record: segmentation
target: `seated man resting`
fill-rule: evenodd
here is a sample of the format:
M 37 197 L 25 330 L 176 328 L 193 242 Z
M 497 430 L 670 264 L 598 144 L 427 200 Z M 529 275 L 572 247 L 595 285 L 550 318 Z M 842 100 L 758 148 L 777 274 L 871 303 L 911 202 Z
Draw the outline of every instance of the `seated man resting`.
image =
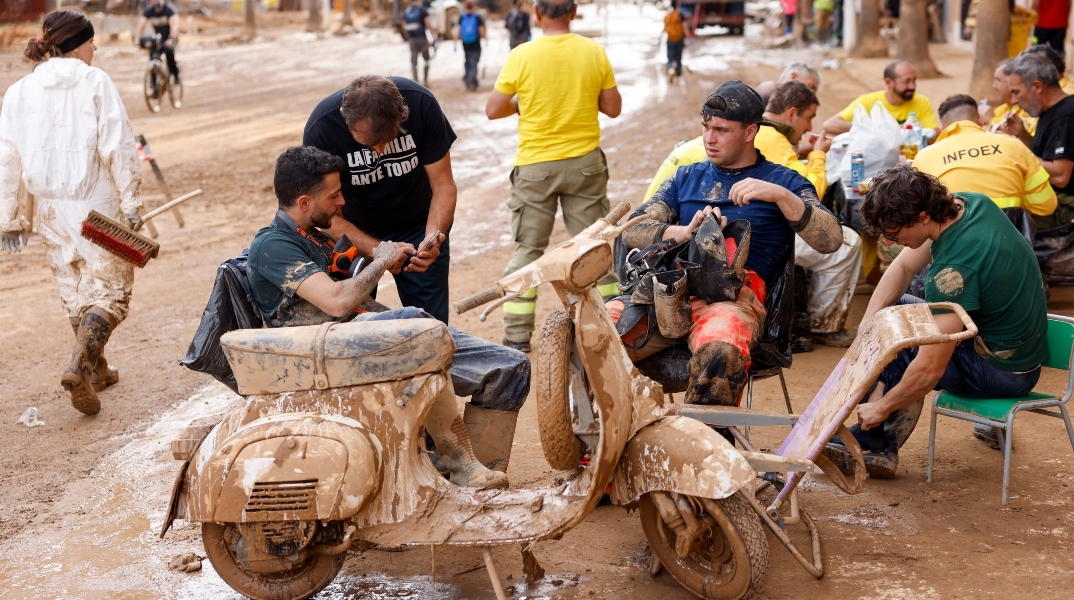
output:
M 903 295 L 915 274 L 931 262 L 925 287 L 925 301 L 961 304 L 977 326 L 980 334 L 972 340 L 905 349 L 886 368 L 858 408 L 859 424 L 849 428 L 863 449 L 869 474 L 879 478 L 894 476 L 898 462 L 898 451 L 912 433 L 922 410 L 924 396 L 933 390 L 946 389 L 962 396 L 985 399 L 1022 396 L 1032 390 L 1040 375 L 1040 366 L 1048 357 L 1046 303 L 1042 279 L 1033 250 L 996 204 L 985 195 L 974 193 L 951 194 L 939 180 L 906 165 L 884 170 L 877 174 L 860 208 L 865 226 L 891 244 L 896 243 L 906 246 L 881 278 L 861 323 L 865 324 L 879 309 L 901 303 L 920 302 L 918 298 Z M 824 453 L 849 473 L 852 461 L 845 447 L 832 441 Z M 963 331 L 962 321 L 953 313 L 935 314 L 936 323 L 944 334 Z M 979 437 L 995 437 L 991 428 L 980 426 Z
M 335 241 L 317 228 L 327 228 L 343 201 L 339 175 L 346 165 L 343 159 L 312 147 L 291 147 L 277 159 L 274 182 L 279 208 L 274 222 L 257 233 L 249 249 L 248 272 L 251 288 L 267 324 L 272 327 L 314 325 L 334 320 L 382 320 L 432 317 L 416 307 L 357 315 L 386 270 L 399 271 L 406 256 L 394 242 L 384 241 L 377 246 L 372 262 L 353 277 L 338 281 L 329 275 L 328 266 Z M 507 486 L 506 474 L 517 415 L 529 392 L 530 363 L 524 354 L 451 329 L 456 348 L 450 371 L 455 393 L 472 396 L 465 410 L 465 424 L 453 402 L 438 402 L 431 410 L 425 422 L 454 484 L 484 488 Z
M 756 91 L 739 81 L 729 81 L 719 85 L 707 99 L 701 111 L 705 152 L 709 160 L 680 167 L 633 216 L 645 214 L 653 217 L 626 230 L 621 238 L 628 248 L 644 248 L 664 240 L 687 241 L 710 213 L 722 221 L 741 219 L 749 222 L 753 232 L 745 265 L 746 273 L 736 301 L 707 303 L 701 298 L 691 299 L 692 325 L 686 341 L 693 356 L 688 367 L 691 377 L 685 400 L 690 403 L 734 405 L 739 401 L 750 363 L 751 348 L 760 340 L 766 316 L 764 305 L 767 284 L 773 282 L 791 255 L 796 232 L 815 250 L 827 254 L 839 249 L 844 239 L 836 218 L 819 204 L 813 184 L 794 171 L 766 160 L 753 146 L 765 107 Z M 680 342 L 655 332 L 646 344 L 631 353 L 636 361 Z M 646 323 L 640 323 L 622 336 L 625 343 L 632 345 L 647 332 Z M 607 305 L 612 318 L 618 322 L 625 303 L 617 299 Z

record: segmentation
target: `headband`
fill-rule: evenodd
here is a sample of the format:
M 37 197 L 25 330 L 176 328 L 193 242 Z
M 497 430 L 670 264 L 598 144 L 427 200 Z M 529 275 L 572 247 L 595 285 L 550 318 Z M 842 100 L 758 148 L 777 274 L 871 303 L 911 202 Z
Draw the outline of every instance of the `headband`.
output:
M 92 24 L 87 18 L 84 28 L 78 33 L 61 43 L 56 45 L 61 54 L 66 54 L 74 50 L 94 37 L 94 29 Z

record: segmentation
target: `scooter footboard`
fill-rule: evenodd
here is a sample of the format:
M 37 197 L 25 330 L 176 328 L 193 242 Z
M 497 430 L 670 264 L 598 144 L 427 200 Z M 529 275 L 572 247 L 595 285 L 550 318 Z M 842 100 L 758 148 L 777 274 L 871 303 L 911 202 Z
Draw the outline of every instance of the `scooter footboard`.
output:
M 344 416 L 313 413 L 283 413 L 252 421 L 222 441 L 215 451 L 205 446 L 201 451 L 213 454 L 190 465 L 200 465 L 197 471 L 189 474 L 188 521 L 249 522 L 308 520 L 331 521 L 348 519 L 362 509 L 379 492 L 382 447 L 378 439 L 357 421 Z
M 631 505 L 649 491 L 663 491 L 715 499 L 726 498 L 755 478 L 754 470 L 743 456 L 720 435 L 697 420 L 679 416 L 666 416 L 643 428 L 629 441 L 619 462 L 613 478 L 611 496 L 616 505 Z

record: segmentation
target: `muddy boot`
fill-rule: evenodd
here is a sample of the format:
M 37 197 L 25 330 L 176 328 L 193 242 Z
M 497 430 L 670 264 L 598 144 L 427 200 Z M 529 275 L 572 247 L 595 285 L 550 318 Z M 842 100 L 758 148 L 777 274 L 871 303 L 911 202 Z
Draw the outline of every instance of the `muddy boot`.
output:
M 737 406 L 746 383 L 746 375 L 740 350 L 732 345 L 724 342 L 709 342 L 701 346 L 688 363 L 687 369 L 690 374 L 690 382 L 685 394 L 685 403 L 692 404 Z
M 412 64 L 412 78 L 416 83 L 418 80 L 418 69 L 416 64 Z
M 450 473 L 449 480 L 459 486 L 481 489 L 500 489 L 509 487 L 506 474 L 490 470 L 480 463 L 474 455 L 466 425 L 462 418 L 458 413 L 452 389 L 448 387 L 434 402 L 427 416 L 425 424 L 426 429 L 432 437 L 442 460 Z
M 429 83 L 428 79 L 430 64 L 428 61 L 425 61 L 423 71 L 423 78 L 422 82 L 425 87 L 428 87 Z
M 119 378 L 118 369 L 109 365 L 106 358 L 102 355 L 98 361 L 91 378 L 91 386 L 96 393 L 105 389 L 105 388 L 118 382 Z M 69 320 L 77 342 L 80 324 L 80 320 L 76 317 L 71 317 Z
M 81 320 L 76 341 L 76 346 L 68 371 L 61 377 L 61 384 L 71 395 L 72 406 L 86 415 L 96 415 L 100 409 L 100 403 L 93 386 L 93 379 L 105 345 L 117 323 L 111 315 L 99 308 L 90 308 Z
M 502 411 L 478 407 L 467 403 L 464 410 L 464 420 L 476 458 L 489 469 L 505 473 L 507 472 L 515 431 L 518 413 L 511 411 Z

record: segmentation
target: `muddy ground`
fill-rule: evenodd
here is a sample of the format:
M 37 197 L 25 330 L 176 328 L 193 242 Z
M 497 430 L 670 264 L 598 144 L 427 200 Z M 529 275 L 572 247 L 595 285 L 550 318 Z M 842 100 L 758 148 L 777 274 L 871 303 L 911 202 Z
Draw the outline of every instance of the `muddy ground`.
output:
M 167 215 L 159 219 L 161 255 L 137 275 L 131 314 L 109 343 L 109 359 L 121 369 L 121 382 L 103 394 L 101 415 L 86 418 L 73 409 L 58 382 L 73 343 L 39 239 L 18 256 L 0 255 L 0 437 L 0 598 L 235 598 L 208 565 L 200 574 L 174 574 L 163 565 L 174 552 L 201 551 L 199 529 L 180 522 L 164 542 L 156 539 L 175 469 L 166 444 L 191 419 L 223 410 L 238 399 L 223 387 L 177 365 L 195 330 L 220 261 L 237 254 L 273 215 L 272 165 L 281 150 L 300 141 L 302 124 L 317 101 L 362 73 L 408 74 L 406 49 L 389 31 L 373 30 L 345 36 L 305 34 L 295 24 L 277 23 L 249 44 L 229 40 L 235 30 L 206 22 L 201 35 L 186 36 L 179 54 L 186 84 L 185 107 L 150 115 L 141 100 L 142 53 L 120 43 L 103 46 L 95 64 L 110 73 L 125 100 L 135 131 L 148 136 L 174 193 L 202 187 L 206 194 L 183 207 L 184 230 Z M 830 575 L 820 582 L 808 576 L 770 536 L 772 562 L 761 598 L 942 598 L 1071 597 L 1074 584 L 1072 505 L 1074 458 L 1058 421 L 1030 414 L 1019 418 L 1009 506 L 999 504 L 1002 457 L 971 438 L 969 424 L 941 420 L 935 484 L 923 481 L 928 427 L 920 427 L 904 450 L 897 480 L 869 481 L 863 494 L 845 497 L 821 475 L 804 483 L 801 501 L 819 521 Z M 579 28 L 603 37 L 624 94 L 624 116 L 605 122 L 603 147 L 609 159 L 612 200 L 637 202 L 660 161 L 678 140 L 698 135 L 697 113 L 704 94 L 723 79 L 740 78 L 752 83 L 775 77 L 783 63 L 805 59 L 817 64 L 827 55 L 807 50 L 766 50 L 756 30 L 744 38 L 706 37 L 687 50 L 687 75 L 672 87 L 661 77 L 660 12 L 626 5 L 600 16 L 588 8 Z M 507 176 L 516 143 L 512 119 L 489 123 L 481 109 L 508 48 L 499 23 L 492 22 L 479 93 L 463 90 L 461 50 L 443 44 L 434 60 L 431 85 L 460 138 L 451 152 L 460 192 L 453 242 L 452 298 L 459 298 L 493 283 L 508 258 Z M 600 506 L 585 522 L 558 541 L 542 542 L 535 551 L 550 576 L 531 588 L 523 584 L 520 554 L 511 547 L 493 551 L 514 598 L 685 598 L 690 596 L 665 574 L 653 580 L 640 566 L 646 547 L 637 516 L 614 506 Z M 421 549 L 398 553 L 373 551 L 352 555 L 324 598 L 430 596 L 430 551 Z M 477 550 L 441 550 L 435 554 L 437 598 L 491 598 L 492 593 Z M 880 87 L 882 60 L 843 63 L 838 70 L 826 70 L 817 124 L 861 93 Z M 552 476 L 541 454 L 533 405 L 523 409 L 509 475 L 514 485 L 540 484 Z M 787 377 L 796 411 L 804 409 L 842 353 L 820 348 L 797 357 Z M 948 77 L 919 84 L 936 104 L 948 94 L 965 91 L 971 57 L 963 47 L 933 46 L 933 56 Z M 501 338 L 497 317 L 482 324 L 471 314 L 453 319 L 453 325 L 493 340 Z M 17 54 L 0 54 L 0 90 L 27 72 Z M 756 406 L 782 410 L 778 383 L 758 383 Z M 1074 293 L 1058 288 L 1052 295 L 1051 312 L 1074 314 Z M 26 407 L 36 405 L 46 426 L 29 429 L 15 422 Z M 753 431 L 761 446 L 776 447 L 787 430 Z M 146 168 L 146 203 L 159 203 L 160 193 Z M 1065 380 L 1049 372 L 1039 388 L 1059 391 Z M 856 325 L 868 296 L 858 295 L 850 323 Z M 381 300 L 395 301 L 390 278 L 381 283 Z M 554 307 L 548 294 L 539 301 L 539 319 Z

